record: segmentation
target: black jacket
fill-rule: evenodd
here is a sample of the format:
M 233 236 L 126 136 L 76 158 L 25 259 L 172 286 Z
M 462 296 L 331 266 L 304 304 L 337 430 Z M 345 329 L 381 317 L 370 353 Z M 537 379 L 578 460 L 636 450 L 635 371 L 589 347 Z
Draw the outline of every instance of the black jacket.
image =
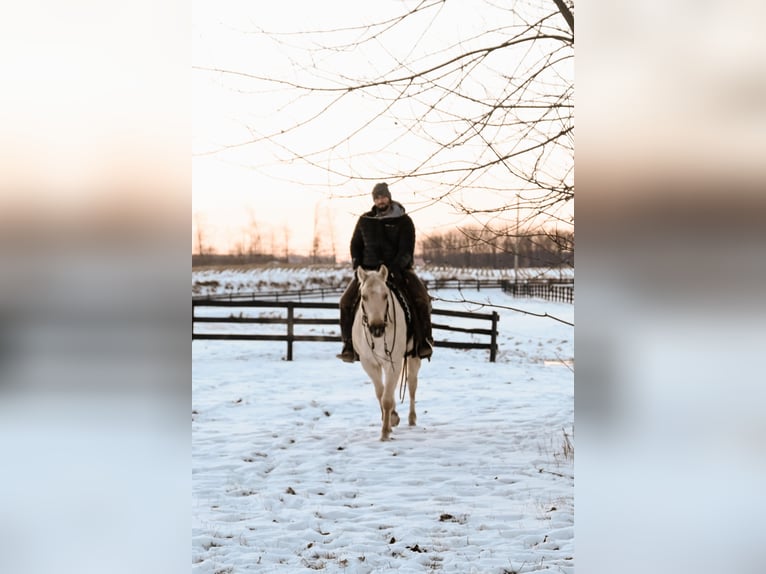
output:
M 405 212 L 405 208 L 397 202 L 392 202 L 390 212 L 380 217 L 376 208 L 360 216 L 353 233 L 350 245 L 350 249 L 354 270 L 360 265 L 365 269 L 378 269 L 380 264 L 384 264 L 392 271 L 411 269 L 413 264 L 415 241 L 415 229 L 412 220 Z

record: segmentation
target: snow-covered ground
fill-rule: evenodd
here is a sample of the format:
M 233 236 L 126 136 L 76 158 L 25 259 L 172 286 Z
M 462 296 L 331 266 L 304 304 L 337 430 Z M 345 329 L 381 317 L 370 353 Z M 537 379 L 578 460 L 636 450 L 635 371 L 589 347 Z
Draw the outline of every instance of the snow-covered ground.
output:
M 422 365 L 417 400 L 418 426 L 408 428 L 405 416 L 389 442 L 379 442 L 380 416 L 372 385 L 359 364 L 344 364 L 334 357 L 340 346 L 334 343 L 295 343 L 294 362 L 284 361 L 284 342 L 193 341 L 192 468 L 192 571 L 204 573 L 325 571 L 351 573 L 405 572 L 502 573 L 539 571 L 574 572 L 574 485 L 573 328 L 559 321 L 527 315 L 500 307 L 498 362 L 488 363 L 488 351 L 437 348 L 433 360 Z M 471 299 L 551 315 L 573 322 L 573 305 L 529 299 L 515 300 L 497 290 L 484 290 Z M 437 291 L 435 307 L 474 310 L 476 305 L 450 302 L 463 294 Z M 406 400 L 397 410 L 407 411 Z
M 279 289 L 290 290 L 301 288 L 317 288 L 340 289 L 345 288 L 352 276 L 353 271 L 348 264 L 330 265 L 314 265 L 298 267 L 288 267 L 276 264 L 255 266 L 244 268 L 202 268 L 192 271 L 192 295 L 227 294 L 236 294 Z M 458 279 L 463 280 L 488 279 L 514 279 L 514 269 L 460 268 L 440 266 L 419 266 L 415 270 L 419 277 L 425 281 Z M 519 279 L 531 280 L 549 278 L 574 278 L 574 270 L 570 268 L 552 269 L 523 268 L 519 270 Z

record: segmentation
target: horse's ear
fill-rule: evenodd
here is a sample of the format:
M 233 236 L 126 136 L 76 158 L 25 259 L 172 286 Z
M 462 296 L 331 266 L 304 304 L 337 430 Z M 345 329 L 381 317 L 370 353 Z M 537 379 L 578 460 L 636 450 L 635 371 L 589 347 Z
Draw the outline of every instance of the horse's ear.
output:
M 381 264 L 380 269 L 379 267 L 379 272 L 381 275 L 381 279 L 386 282 L 388 275 L 389 271 L 385 264 Z
M 359 283 L 363 283 L 365 278 L 366 278 L 366 273 L 362 266 L 360 265 L 361 266 L 357 267 L 356 272 L 357 279 Z

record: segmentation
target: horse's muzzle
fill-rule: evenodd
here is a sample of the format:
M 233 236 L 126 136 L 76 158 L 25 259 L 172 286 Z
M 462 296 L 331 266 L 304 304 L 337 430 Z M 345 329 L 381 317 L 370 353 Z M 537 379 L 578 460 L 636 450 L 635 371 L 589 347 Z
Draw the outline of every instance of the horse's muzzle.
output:
M 378 323 L 369 325 L 369 330 L 372 336 L 377 338 L 383 336 L 385 329 L 385 323 Z

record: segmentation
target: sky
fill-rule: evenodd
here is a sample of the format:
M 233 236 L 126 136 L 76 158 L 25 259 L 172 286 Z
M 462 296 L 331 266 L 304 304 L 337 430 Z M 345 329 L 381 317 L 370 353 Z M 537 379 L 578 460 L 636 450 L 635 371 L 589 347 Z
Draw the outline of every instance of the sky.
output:
M 200 2 L 193 3 L 193 185 L 192 196 L 193 228 L 200 226 L 221 251 L 244 239 L 254 220 L 261 231 L 262 244 L 277 251 L 288 240 L 292 251 L 307 254 L 315 233 L 321 234 L 325 251 L 333 242 L 340 257 L 347 256 L 349 240 L 358 216 L 372 206 L 370 192 L 376 181 L 389 181 L 394 199 L 401 202 L 414 219 L 418 236 L 476 222 L 438 199 L 444 192 L 444 183 L 434 176 L 393 181 L 385 176 L 428 156 L 427 133 L 408 133 L 393 117 L 377 118 L 348 143 L 314 157 L 314 168 L 296 161 L 285 161 L 286 151 L 270 141 L 237 146 L 272 130 L 277 132 L 316 114 L 336 95 L 314 94 L 296 99 L 296 91 L 261 78 L 276 78 L 310 85 L 338 73 L 366 77 L 385 73 L 393 58 L 413 60 L 424 66 L 436 61 L 429 53 L 460 41 L 462 51 L 491 42 L 476 36 L 492 27 L 493 10 L 484 3 L 443 5 L 435 19 L 433 9 L 388 31 L 383 41 L 333 53 L 307 52 L 307 47 L 358 40 L 358 29 L 330 36 L 296 34 L 300 31 L 355 27 L 397 15 L 405 4 L 394 2 L 369 5 L 352 2 L 334 2 L 331 9 L 310 2 L 280 3 L 265 11 L 252 3 L 232 1 L 218 3 Z M 326 149 L 378 113 L 381 102 L 364 94 L 351 94 L 294 136 L 283 136 L 280 144 L 308 152 Z M 508 193 L 491 192 L 481 187 L 508 187 L 511 180 L 505 175 L 472 182 L 461 199 L 481 208 L 508 201 Z M 492 79 L 477 77 L 474 86 L 465 87 L 481 98 L 493 91 Z M 419 114 L 422 103 L 411 102 L 397 114 Z M 465 161 L 467 156 L 460 149 L 450 152 L 450 161 Z M 433 135 L 449 133 L 449 126 L 432 125 Z M 260 78 L 210 71 L 221 68 Z M 337 176 L 338 171 L 354 174 L 351 179 Z M 314 65 L 321 71 L 318 75 L 305 68 Z M 275 32 L 271 37 L 256 33 L 260 30 Z M 422 30 L 434 25 L 427 35 Z
M 498 360 L 490 364 L 487 351 L 436 348 L 433 359 L 421 366 L 416 400 L 417 426 L 407 425 L 408 400 L 396 407 L 403 419 L 388 442 L 380 442 L 380 413 L 373 387 L 359 363 L 347 364 L 335 359 L 339 343 L 295 343 L 292 362 L 284 361 L 285 343 L 251 343 L 197 340 L 192 343 L 192 572 L 249 571 L 265 573 L 308 569 L 359 574 L 394 571 L 496 574 L 545 568 L 570 574 L 575 571 L 574 457 L 565 445 L 568 441 L 576 453 L 574 418 L 574 328 L 558 321 L 500 310 Z M 446 302 L 466 295 L 573 320 L 574 306 L 531 299 L 515 300 L 495 290 L 488 292 L 433 291 L 435 308 L 467 310 L 476 306 Z M 299 275 L 276 269 L 261 274 L 279 282 L 301 279 Z M 468 340 L 465 334 L 435 330 L 436 340 Z M 453 317 L 450 323 L 476 327 L 477 322 Z M 337 326 L 321 326 L 322 332 L 337 334 Z M 237 285 L 236 273 L 227 273 L 227 282 Z M 206 323 L 201 330 L 228 329 Z M 203 281 L 216 275 L 209 272 L 195 277 Z M 252 278 L 245 272 L 240 277 L 245 284 Z M 257 326 L 279 331 L 283 326 Z

